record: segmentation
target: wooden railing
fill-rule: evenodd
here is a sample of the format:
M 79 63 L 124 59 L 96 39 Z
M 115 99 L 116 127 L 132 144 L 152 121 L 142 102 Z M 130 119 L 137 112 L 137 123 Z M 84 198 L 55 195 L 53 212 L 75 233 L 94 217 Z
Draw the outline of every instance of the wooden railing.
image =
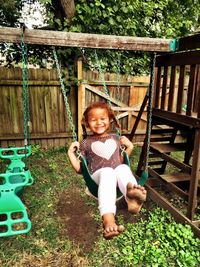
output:
M 156 60 L 155 90 L 154 101 L 154 108 L 172 112 L 198 118 L 200 118 L 200 66 L 199 64 L 200 52 L 198 49 L 197 51 L 178 53 L 167 55 L 158 56 Z M 178 82 L 177 86 L 175 81 Z

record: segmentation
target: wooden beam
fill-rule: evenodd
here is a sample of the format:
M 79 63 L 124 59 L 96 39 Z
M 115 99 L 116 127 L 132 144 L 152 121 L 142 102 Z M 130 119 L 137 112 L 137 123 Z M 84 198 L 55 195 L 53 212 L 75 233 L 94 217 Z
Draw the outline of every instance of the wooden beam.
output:
M 176 125 L 178 126 L 183 125 L 189 127 L 191 127 L 200 128 L 200 118 L 196 118 L 188 116 L 181 114 L 177 114 L 169 111 L 157 109 L 154 108 L 153 110 L 153 114 L 154 120 L 158 118 L 160 118 L 164 121 L 165 120 L 167 124 L 168 121 L 168 125 L 172 125 L 172 123 L 178 124 Z
M 123 87 L 128 87 L 132 86 L 141 87 L 148 87 L 149 85 L 149 83 L 145 82 L 133 82 L 135 81 L 129 82 L 122 82 L 124 81 L 120 82 L 120 86 Z M 102 81 L 98 80 L 94 81 L 95 80 L 83 80 L 82 83 L 84 84 L 88 84 L 92 86 L 95 86 L 102 85 Z M 119 82 L 115 80 L 116 81 L 112 80 L 106 81 L 106 80 L 104 81 L 107 86 L 118 86 L 118 84 Z
M 200 48 L 200 33 L 198 33 L 196 34 L 190 35 L 185 37 L 181 37 L 178 41 L 179 45 L 178 46 L 178 50 L 180 51 L 184 50 L 188 50 Z
M 200 173 L 199 169 L 200 163 L 200 129 L 196 129 L 195 133 L 195 137 L 193 155 L 192 168 L 190 185 L 189 190 L 189 201 L 187 211 L 187 215 L 190 219 L 194 220 L 195 208 L 196 210 L 197 204 L 197 194 L 198 182 L 200 179 Z
M 174 53 L 163 55 L 158 55 L 156 59 L 156 64 L 155 62 L 156 67 L 173 66 L 190 65 L 195 64 L 199 64 L 200 60 L 200 52 L 199 50 L 195 50 L 193 51 L 188 51 L 180 53 Z
M 165 52 L 170 51 L 170 44 L 172 39 L 151 38 L 145 37 L 116 36 L 112 35 L 103 35 L 97 34 L 79 33 L 69 32 L 53 31 L 41 30 L 25 29 L 24 37 L 25 43 L 30 44 L 57 46 L 76 47 L 92 48 L 113 49 L 123 50 L 142 51 L 150 51 Z M 1 27 L 0 30 L 0 42 L 17 43 L 21 42 L 22 28 Z

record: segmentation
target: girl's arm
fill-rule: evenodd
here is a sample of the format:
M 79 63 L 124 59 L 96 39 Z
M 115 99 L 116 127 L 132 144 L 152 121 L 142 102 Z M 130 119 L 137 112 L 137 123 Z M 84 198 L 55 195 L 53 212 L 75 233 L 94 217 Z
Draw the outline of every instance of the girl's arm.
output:
M 125 146 L 125 150 L 128 155 L 130 156 L 130 154 L 131 154 L 134 147 L 132 142 L 126 137 L 125 136 L 121 136 L 120 141 L 121 145 L 124 145 Z
M 73 167 L 78 174 L 80 171 L 80 162 L 79 157 L 78 159 L 75 153 L 78 148 L 79 150 L 80 144 L 79 142 L 72 142 L 71 145 L 70 145 L 67 153 L 70 161 Z

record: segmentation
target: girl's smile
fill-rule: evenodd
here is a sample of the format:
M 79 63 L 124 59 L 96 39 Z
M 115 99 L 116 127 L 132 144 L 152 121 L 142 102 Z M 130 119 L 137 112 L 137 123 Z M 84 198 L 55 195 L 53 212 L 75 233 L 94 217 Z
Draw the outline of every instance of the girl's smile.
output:
M 107 135 L 107 131 L 108 131 L 110 125 L 110 121 L 107 110 L 103 108 L 93 108 L 88 114 L 88 125 L 91 131 L 95 134 L 100 135 L 98 136 L 103 136 Z

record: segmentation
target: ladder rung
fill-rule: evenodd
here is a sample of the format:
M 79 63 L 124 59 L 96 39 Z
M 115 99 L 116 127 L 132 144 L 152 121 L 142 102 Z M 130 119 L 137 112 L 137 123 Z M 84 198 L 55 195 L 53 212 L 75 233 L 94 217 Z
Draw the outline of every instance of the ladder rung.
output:
M 156 136 L 158 137 L 151 137 L 151 142 L 164 142 L 169 141 L 167 142 L 171 141 L 172 137 L 170 136 L 158 136 L 160 137 Z
M 167 182 L 170 183 L 185 181 L 189 181 L 191 179 L 191 175 L 188 173 L 178 172 L 180 173 L 176 173 L 166 174 L 160 175 L 161 178 Z
M 161 172 L 163 172 L 163 169 L 161 168 L 152 168 L 153 171 L 158 173 L 160 175 Z
M 158 165 L 165 163 L 167 161 L 162 160 L 159 160 L 155 161 L 149 161 L 148 164 L 149 166 Z
M 150 155 L 152 159 L 154 155 L 155 157 L 153 158 L 161 158 L 165 161 L 168 162 L 179 169 L 187 173 L 191 173 L 191 166 L 188 165 L 182 162 L 181 162 L 173 157 L 169 155 L 166 153 L 162 153 L 158 152 L 155 150 L 156 151 L 152 157 L 150 153 Z
M 174 128 L 167 128 L 165 129 L 152 129 L 151 132 L 153 134 L 171 134 L 175 132 Z
M 189 146 L 185 143 L 179 143 L 167 144 L 163 144 L 151 143 L 150 147 L 155 150 L 159 151 L 161 153 L 175 152 L 180 151 L 185 151 L 188 147 Z

